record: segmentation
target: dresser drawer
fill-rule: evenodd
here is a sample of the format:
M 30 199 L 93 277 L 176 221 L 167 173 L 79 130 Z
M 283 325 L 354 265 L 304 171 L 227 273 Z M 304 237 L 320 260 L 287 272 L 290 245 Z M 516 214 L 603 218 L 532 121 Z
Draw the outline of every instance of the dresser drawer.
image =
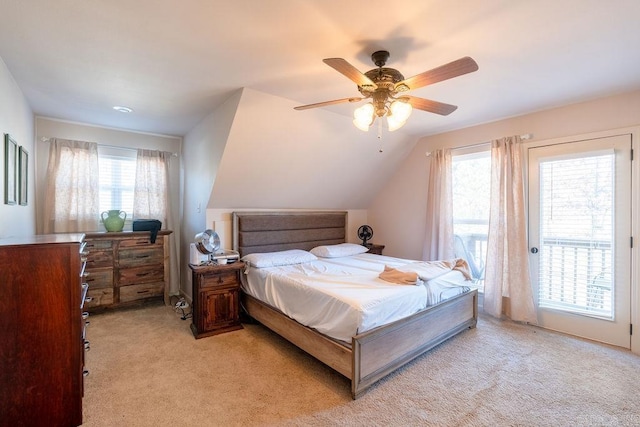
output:
M 87 258 L 86 265 L 87 263 L 87 268 L 108 267 L 113 266 L 113 252 L 110 248 L 110 250 L 96 250 L 90 251 L 86 258 Z
M 86 239 L 86 243 L 85 250 L 88 250 L 90 253 L 94 251 L 112 249 L 113 245 L 111 240 L 106 240 L 98 239 L 94 240 L 90 239 Z
M 87 293 L 87 297 L 84 303 L 84 309 L 88 309 L 98 307 L 111 305 L 113 302 L 113 288 L 91 289 L 91 286 Z
M 120 302 L 124 303 L 139 300 L 146 299 L 152 297 L 164 296 L 164 282 L 155 282 L 153 283 L 148 283 L 136 285 L 123 286 L 119 288 L 120 298 Z
M 164 270 L 161 265 L 149 265 L 140 267 L 121 269 L 119 271 L 119 276 L 118 280 L 119 286 L 136 285 L 134 284 L 146 283 L 164 280 Z
M 238 277 L 236 271 L 227 271 L 229 272 L 214 273 L 210 273 L 200 276 L 201 281 L 200 286 L 202 288 L 213 288 L 230 287 L 234 287 L 239 286 Z
M 134 248 L 147 247 L 156 247 L 163 248 L 164 240 L 160 236 L 156 239 L 155 243 L 151 243 L 150 237 L 139 237 L 141 238 L 136 238 L 124 240 L 120 241 L 119 245 L 120 249 Z
M 120 268 L 135 267 L 146 265 L 155 264 L 161 269 L 164 261 L 164 248 L 161 246 L 152 246 L 146 248 L 124 249 L 121 248 L 118 260 Z
M 109 288 L 113 287 L 113 268 L 102 268 L 100 269 L 88 269 L 86 272 L 85 282 L 89 285 L 89 289 Z

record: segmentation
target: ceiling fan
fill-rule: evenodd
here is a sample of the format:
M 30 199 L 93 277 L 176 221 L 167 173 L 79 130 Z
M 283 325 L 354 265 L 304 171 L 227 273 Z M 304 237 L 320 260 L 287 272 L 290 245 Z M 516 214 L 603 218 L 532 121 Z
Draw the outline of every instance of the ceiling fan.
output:
M 377 117 L 381 118 L 386 116 L 390 132 L 404 125 L 413 108 L 441 115 L 447 115 L 456 110 L 457 106 L 408 95 L 405 92 L 429 85 L 478 70 L 478 65 L 471 57 L 465 57 L 406 79 L 397 69 L 384 67 L 390 56 L 389 51 L 376 51 L 370 56 L 377 68 L 362 73 L 343 58 L 333 58 L 323 59 L 325 63 L 357 84 L 361 97 L 350 97 L 300 106 L 293 108 L 297 110 L 302 110 L 349 102 L 353 103 L 371 98 L 370 102 L 354 110 L 354 125 L 364 131 L 368 130 Z

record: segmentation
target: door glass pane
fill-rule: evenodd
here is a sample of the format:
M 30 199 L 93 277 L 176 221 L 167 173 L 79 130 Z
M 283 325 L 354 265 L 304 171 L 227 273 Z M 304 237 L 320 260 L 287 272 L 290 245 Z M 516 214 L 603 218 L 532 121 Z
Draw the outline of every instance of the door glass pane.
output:
M 589 156 L 540 162 L 540 203 L 539 302 L 539 306 L 610 319 L 613 318 L 612 295 L 614 273 L 613 269 L 614 197 L 614 153 L 599 152 Z
M 491 158 L 489 150 L 476 153 L 452 156 L 452 183 L 454 242 L 455 256 L 466 259 L 470 267 L 474 282 L 480 291 L 483 291 L 485 262 L 486 258 L 490 200 Z

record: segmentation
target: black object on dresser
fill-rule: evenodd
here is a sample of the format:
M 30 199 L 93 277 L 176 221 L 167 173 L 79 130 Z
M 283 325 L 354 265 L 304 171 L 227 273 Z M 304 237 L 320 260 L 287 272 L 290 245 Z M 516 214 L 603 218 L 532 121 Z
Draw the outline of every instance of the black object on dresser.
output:
M 0 424 L 9 426 L 36 425 L 59 426 L 76 426 L 82 424 L 82 407 L 84 368 L 84 353 L 89 344 L 85 340 L 86 315 L 81 312 L 87 287 L 82 282 L 85 256 L 82 252 L 83 234 L 64 234 L 5 239 L 0 240 Z
M 242 329 L 240 321 L 240 274 L 245 264 L 239 261 L 223 265 L 189 265 L 192 271 L 192 320 L 191 329 L 196 339 L 232 331 Z

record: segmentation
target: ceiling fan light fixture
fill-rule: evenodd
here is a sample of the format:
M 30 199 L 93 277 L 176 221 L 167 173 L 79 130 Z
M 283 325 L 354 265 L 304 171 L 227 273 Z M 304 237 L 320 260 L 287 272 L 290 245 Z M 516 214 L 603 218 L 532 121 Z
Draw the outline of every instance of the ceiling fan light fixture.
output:
M 412 105 L 404 99 L 396 99 L 391 103 L 389 108 L 390 112 L 386 114 L 395 118 L 395 120 L 402 121 L 406 121 L 412 113 Z
M 386 117 L 389 131 L 394 131 L 404 126 L 414 108 L 420 110 L 445 116 L 456 110 L 457 106 L 408 95 L 397 96 L 400 94 L 479 70 L 478 65 L 471 57 L 464 57 L 443 65 L 407 78 L 396 69 L 385 67 L 386 63 L 390 56 L 388 51 L 376 51 L 371 55 L 371 59 L 378 68 L 372 69 L 363 73 L 342 58 L 327 58 L 322 61 L 354 82 L 363 97 L 338 99 L 294 107 L 296 111 L 348 102 L 358 102 L 370 98 L 370 102 L 355 110 L 353 123 L 360 130 L 367 131 L 376 119 Z M 379 121 L 378 138 L 381 138 L 382 121 Z
M 403 99 L 397 99 L 390 104 L 389 111 L 387 114 L 387 122 L 389 131 L 394 131 L 404 126 L 412 111 L 412 107 L 410 103 Z
M 372 103 L 367 103 L 354 110 L 354 118 L 353 122 L 355 126 L 359 129 L 363 131 L 367 131 L 372 124 L 374 120 L 374 107 Z
M 396 119 L 395 120 L 393 116 L 387 116 L 387 120 L 388 130 L 391 132 L 396 130 L 400 128 L 406 124 L 406 120 L 404 121 L 400 121 Z

